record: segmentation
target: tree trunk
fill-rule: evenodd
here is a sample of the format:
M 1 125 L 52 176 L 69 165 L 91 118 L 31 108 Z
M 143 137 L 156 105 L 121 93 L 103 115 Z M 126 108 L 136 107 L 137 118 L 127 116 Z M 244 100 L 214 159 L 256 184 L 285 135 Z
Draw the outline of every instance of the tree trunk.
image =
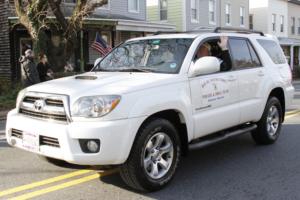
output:
M 47 44 L 49 40 L 49 38 L 44 30 L 40 30 L 38 34 L 38 36 L 35 40 L 33 37 L 33 50 L 36 58 L 38 58 L 40 54 L 44 54 L 48 55 L 48 46 Z

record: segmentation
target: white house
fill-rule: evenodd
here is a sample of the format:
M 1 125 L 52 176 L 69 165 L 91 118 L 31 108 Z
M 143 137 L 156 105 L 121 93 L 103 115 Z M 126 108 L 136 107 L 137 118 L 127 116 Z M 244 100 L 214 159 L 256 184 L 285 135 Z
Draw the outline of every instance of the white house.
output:
M 271 34 L 277 36 L 289 62 L 291 67 L 295 72 L 299 69 L 300 61 L 300 0 L 250 0 L 250 28 L 263 31 L 266 33 Z

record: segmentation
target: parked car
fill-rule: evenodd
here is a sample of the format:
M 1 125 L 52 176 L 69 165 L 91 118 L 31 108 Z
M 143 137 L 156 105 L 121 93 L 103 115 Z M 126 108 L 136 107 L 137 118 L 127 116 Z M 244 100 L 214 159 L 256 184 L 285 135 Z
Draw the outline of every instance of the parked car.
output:
M 239 134 L 251 132 L 254 141 L 258 144 L 272 144 L 278 139 L 285 116 L 285 109 L 291 102 L 294 93 L 291 72 L 281 48 L 276 38 L 261 33 L 242 31 L 225 31 L 219 28 L 214 32 L 157 35 L 129 40 L 117 47 L 97 64 L 91 72 L 38 84 L 25 89 L 19 93 L 16 108 L 8 114 L 6 130 L 7 141 L 10 145 L 50 158 L 82 165 L 119 165 L 121 177 L 128 185 L 139 191 L 153 191 L 161 189 L 171 181 L 181 158 L 189 149 L 201 147 Z M 220 36 L 227 38 L 230 66 L 226 70 L 222 70 L 223 61 L 220 57 Z M 210 55 L 199 58 L 198 51 L 204 44 L 210 51 Z

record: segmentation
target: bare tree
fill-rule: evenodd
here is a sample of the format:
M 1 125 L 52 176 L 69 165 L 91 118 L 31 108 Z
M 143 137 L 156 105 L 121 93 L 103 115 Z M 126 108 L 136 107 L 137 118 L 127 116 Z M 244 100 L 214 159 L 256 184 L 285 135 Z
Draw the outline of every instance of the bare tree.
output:
M 30 35 L 33 40 L 35 53 L 45 52 L 45 43 L 48 38 L 44 30 L 52 31 L 60 34 L 63 39 L 64 47 L 64 53 L 65 61 L 68 61 L 77 45 L 77 36 L 79 32 L 82 28 L 83 22 L 85 17 L 89 16 L 96 8 L 104 5 L 108 3 L 108 0 L 77 0 L 72 13 L 71 16 L 65 16 L 61 8 L 62 4 L 62 0 L 14 0 L 15 5 L 16 13 L 19 18 L 20 23 L 27 29 Z M 48 16 L 54 15 L 56 20 L 49 20 Z
M 47 0 L 38 0 L 34 1 L 26 0 L 15 0 L 14 3 L 15 3 L 16 13 L 19 18 L 20 23 L 24 25 L 28 31 L 30 35 L 33 40 L 34 46 L 35 51 L 41 51 L 41 48 L 43 48 L 43 39 L 45 36 L 44 28 L 45 30 L 45 20 L 47 16 L 48 5 Z
M 96 7 L 100 7 L 108 3 L 108 1 L 106 0 L 77 0 L 77 1 L 72 14 L 69 19 L 65 18 L 60 6 L 61 2 L 61 0 L 49 0 L 49 5 L 61 28 L 62 28 L 63 32 L 65 47 L 65 52 L 67 60 L 71 55 L 70 54 L 76 45 L 77 47 L 77 36 L 78 32 L 82 29 L 82 26 L 84 18 L 88 16 L 94 11 Z

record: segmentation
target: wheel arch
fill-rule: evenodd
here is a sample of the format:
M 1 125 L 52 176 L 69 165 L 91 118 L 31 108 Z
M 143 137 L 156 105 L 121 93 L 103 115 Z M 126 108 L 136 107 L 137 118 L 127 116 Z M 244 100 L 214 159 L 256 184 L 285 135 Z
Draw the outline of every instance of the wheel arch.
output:
M 169 121 L 175 126 L 178 131 L 180 140 L 181 142 L 181 146 L 183 155 L 186 155 L 188 151 L 188 140 L 189 142 L 188 135 L 188 130 L 186 120 L 184 116 L 179 110 L 173 109 L 167 109 L 169 110 L 165 110 L 154 113 L 149 116 L 144 120 L 139 128 L 135 138 L 136 140 L 137 135 L 141 129 L 146 124 L 150 121 L 156 118 L 161 118 L 165 119 Z
M 282 108 L 282 112 L 283 116 L 282 121 L 283 122 L 285 118 L 285 97 L 283 88 L 279 87 L 275 88 L 272 90 L 271 91 L 268 98 L 269 99 L 270 97 L 274 97 L 278 98 L 279 102 L 280 101 Z

